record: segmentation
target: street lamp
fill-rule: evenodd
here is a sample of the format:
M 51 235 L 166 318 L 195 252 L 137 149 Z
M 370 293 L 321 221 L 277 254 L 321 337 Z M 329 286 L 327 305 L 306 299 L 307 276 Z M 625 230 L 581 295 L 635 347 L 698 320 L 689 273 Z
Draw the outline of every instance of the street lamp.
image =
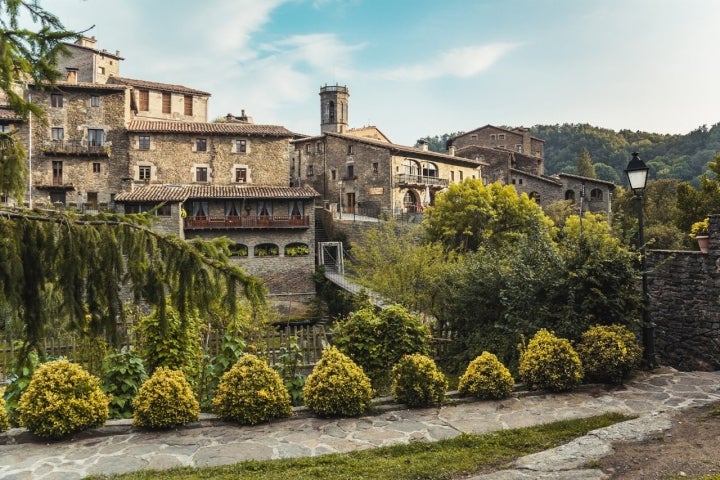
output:
M 642 284 L 642 339 L 644 351 L 644 360 L 647 367 L 652 368 L 656 368 L 654 338 L 654 324 L 650 318 L 648 306 L 648 296 L 644 231 L 643 204 L 643 193 L 646 186 L 647 177 L 649 169 L 646 165 L 639 157 L 638 152 L 633 152 L 632 157 L 625 171 L 630 186 L 635 196 L 637 204 L 638 226 L 638 248 L 640 252 L 641 262 Z

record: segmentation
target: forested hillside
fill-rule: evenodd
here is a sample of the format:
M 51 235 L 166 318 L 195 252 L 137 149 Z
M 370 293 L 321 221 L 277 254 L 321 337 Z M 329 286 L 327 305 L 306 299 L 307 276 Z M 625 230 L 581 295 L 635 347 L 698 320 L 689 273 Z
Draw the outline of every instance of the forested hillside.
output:
M 561 172 L 576 173 L 577 158 L 584 147 L 588 150 L 595 168 L 598 178 L 619 183 L 623 181 L 623 171 L 626 167 L 633 151 L 638 151 L 641 157 L 650 168 L 650 179 L 678 179 L 682 181 L 690 181 L 697 186 L 700 175 L 707 171 L 707 165 L 720 150 L 720 122 L 709 128 L 704 125 L 685 135 L 667 135 L 627 130 L 616 131 L 584 124 L 536 125 L 531 128 L 532 135 L 545 140 L 545 173 L 550 175 Z M 431 151 L 446 152 L 445 142 L 451 137 L 461 132 L 424 138 L 429 142 Z

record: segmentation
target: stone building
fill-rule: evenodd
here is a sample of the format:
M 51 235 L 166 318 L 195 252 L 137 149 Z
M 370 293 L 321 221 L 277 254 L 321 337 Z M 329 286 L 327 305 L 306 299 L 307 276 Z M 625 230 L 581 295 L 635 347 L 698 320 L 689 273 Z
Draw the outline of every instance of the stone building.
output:
M 328 208 L 341 213 L 358 214 L 376 217 L 382 214 L 396 214 L 421 211 L 425 207 L 432 204 L 436 193 L 448 187 L 450 183 L 459 182 L 466 178 L 482 178 L 483 161 L 428 151 L 426 143 L 417 148 L 393 144 L 377 127 L 366 127 L 359 129 L 350 129 L 348 122 L 348 106 L 349 92 L 346 86 L 324 86 L 320 92 L 321 114 L 321 135 L 293 140 L 294 150 L 291 167 L 292 182 L 297 185 L 309 185 L 319 192 Z
M 291 304 L 303 303 L 315 296 L 313 279 L 315 256 L 314 200 L 319 194 L 310 187 L 271 186 L 242 184 L 228 185 L 209 185 L 147 185 L 117 195 L 116 201 L 123 206 L 125 213 L 153 211 L 157 219 L 155 229 L 164 233 L 177 235 L 184 239 L 200 238 L 208 240 L 221 236 L 230 239 L 232 252 L 231 261 L 245 271 L 263 279 L 276 306 L 285 313 L 292 313 Z

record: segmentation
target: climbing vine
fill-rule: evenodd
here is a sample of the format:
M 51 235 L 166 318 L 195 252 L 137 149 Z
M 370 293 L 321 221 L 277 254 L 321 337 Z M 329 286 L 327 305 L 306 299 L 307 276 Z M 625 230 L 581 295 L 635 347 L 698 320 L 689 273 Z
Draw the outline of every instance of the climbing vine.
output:
M 119 328 L 124 319 L 123 301 L 131 299 L 155 309 L 162 328 L 167 325 L 167 305 L 178 313 L 182 322 L 187 322 L 190 312 L 203 312 L 218 304 L 218 298 L 229 315 L 234 315 L 241 295 L 256 309 L 265 303 L 264 288 L 260 280 L 228 263 L 229 243 L 226 239 L 185 241 L 175 236 L 159 234 L 151 229 L 151 218 L 148 214 L 130 215 L 105 214 L 90 216 L 81 216 L 67 212 L 49 212 L 0 210 L 0 310 L 10 313 L 22 328 L 27 352 L 38 346 L 55 314 L 63 315 L 70 329 L 105 338 L 110 344 L 117 345 Z M 51 293 L 61 298 L 60 307 L 44 300 Z

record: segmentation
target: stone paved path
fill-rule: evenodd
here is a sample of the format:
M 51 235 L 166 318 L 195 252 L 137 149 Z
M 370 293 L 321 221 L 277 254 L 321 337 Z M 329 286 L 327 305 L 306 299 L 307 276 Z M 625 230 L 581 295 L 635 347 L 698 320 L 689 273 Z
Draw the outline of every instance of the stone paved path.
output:
M 268 459 L 318 455 L 362 449 L 420 440 L 429 441 L 458 436 L 461 432 L 480 433 L 545 423 L 557 420 L 585 417 L 612 411 L 638 415 L 638 419 L 601 429 L 558 448 L 518 459 L 512 470 L 477 476 L 473 480 L 567 479 L 592 480 L 605 478 L 601 471 L 582 467 L 612 452 L 611 442 L 646 438 L 670 428 L 672 415 L 681 415 L 684 409 L 720 400 L 720 372 L 680 372 L 664 369 L 637 379 L 623 388 L 609 390 L 597 388 L 565 394 L 519 395 L 506 400 L 459 403 L 436 409 L 393 409 L 371 416 L 349 419 L 320 419 L 309 416 L 301 416 L 258 426 L 244 427 L 206 420 L 197 425 L 171 431 L 157 432 L 134 431 L 126 422 L 110 422 L 107 427 L 86 433 L 76 439 L 52 443 L 43 442 L 18 429 L 0 435 L 0 477 L 6 480 L 28 479 L 57 480 L 79 479 L 90 474 L 110 474 L 150 468 L 162 469 L 178 466 L 216 466 L 248 459 Z

